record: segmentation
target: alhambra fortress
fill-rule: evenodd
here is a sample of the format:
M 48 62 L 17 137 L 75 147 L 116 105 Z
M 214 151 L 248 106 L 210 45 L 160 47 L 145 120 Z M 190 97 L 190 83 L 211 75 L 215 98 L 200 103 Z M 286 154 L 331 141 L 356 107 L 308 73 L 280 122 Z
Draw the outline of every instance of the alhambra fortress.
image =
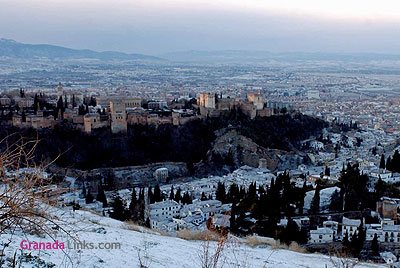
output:
M 246 99 L 225 97 L 212 93 L 200 93 L 197 99 L 193 99 L 189 108 L 185 107 L 184 102 L 156 100 L 147 100 L 140 97 L 118 96 L 112 96 L 86 97 L 78 92 L 64 90 L 61 82 L 54 93 L 30 95 L 24 93 L 19 96 L 1 96 L 0 105 L 10 111 L 8 115 L 2 114 L 3 123 L 12 125 L 16 127 L 24 127 L 37 129 L 42 128 L 52 128 L 62 122 L 68 122 L 78 129 L 87 133 L 91 133 L 93 129 L 110 127 L 112 133 L 122 133 L 127 131 L 128 125 L 140 124 L 145 125 L 151 125 L 172 124 L 177 126 L 182 125 L 190 121 L 210 117 L 218 117 L 231 110 L 239 109 L 250 118 L 272 116 L 275 109 L 267 106 L 260 91 L 256 94 L 249 94 Z

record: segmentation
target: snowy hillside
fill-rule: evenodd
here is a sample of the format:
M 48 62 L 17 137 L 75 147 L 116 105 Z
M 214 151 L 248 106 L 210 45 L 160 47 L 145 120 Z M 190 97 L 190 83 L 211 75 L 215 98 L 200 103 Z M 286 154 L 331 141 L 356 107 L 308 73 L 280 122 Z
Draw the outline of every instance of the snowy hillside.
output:
M 201 267 L 199 257 L 203 243 L 199 241 L 189 241 L 173 237 L 164 236 L 150 231 L 145 231 L 139 227 L 133 228 L 144 232 L 131 230 L 127 224 L 108 218 L 96 215 L 86 211 L 79 210 L 74 212 L 66 209 L 58 209 L 53 212 L 66 221 L 66 228 L 72 232 L 75 238 L 79 238 L 81 242 L 92 243 L 96 246 L 100 243 L 110 243 L 117 242 L 121 243 L 121 249 L 85 249 L 79 250 L 66 248 L 65 253 L 61 249 L 29 250 L 24 250 L 25 260 L 30 263 L 25 263 L 20 267 L 102 267 L 106 268 L 131 267 L 139 267 L 139 256 L 147 262 L 151 268 L 166 267 L 187 268 Z M 332 267 L 329 257 L 317 254 L 304 254 L 281 249 L 277 250 L 273 249 L 269 246 L 250 247 L 244 244 L 235 246 L 229 243 L 224 251 L 225 267 L 306 267 L 319 268 Z M 6 256 L 13 256 L 15 251 L 20 254 L 20 243 L 24 240 L 39 242 L 54 242 L 48 237 L 32 235 L 17 234 L 13 236 L 5 235 L 1 237 L 2 243 L 11 241 L 10 245 L 6 250 Z M 72 247 L 72 240 L 59 230 L 55 231 L 56 239 L 66 245 L 69 239 Z M 364 264 L 356 267 L 379 267 L 377 266 Z M 38 261 L 32 256 L 39 256 L 41 265 L 37 266 Z M 217 243 L 213 242 L 212 247 Z

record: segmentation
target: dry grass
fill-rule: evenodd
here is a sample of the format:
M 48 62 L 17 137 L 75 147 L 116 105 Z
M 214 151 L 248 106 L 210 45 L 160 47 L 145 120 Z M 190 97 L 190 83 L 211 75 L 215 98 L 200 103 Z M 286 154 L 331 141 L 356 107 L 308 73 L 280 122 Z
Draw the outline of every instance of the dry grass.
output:
M 290 244 L 288 249 L 291 251 L 292 251 L 300 253 L 308 253 L 308 251 L 302 247 L 296 242 L 293 242 Z
M 252 235 L 248 236 L 247 236 L 244 242 L 247 245 L 251 247 L 262 246 L 271 246 L 272 249 L 281 249 L 288 250 L 300 253 L 308 253 L 307 250 L 302 247 L 296 242 L 293 241 L 289 246 L 285 244 L 280 242 L 279 240 L 275 240 L 271 238 Z
M 250 236 L 247 236 L 244 242 L 247 245 L 251 247 L 262 246 L 272 246 L 276 243 L 274 239 L 270 238 L 257 236 L 253 235 L 248 235 Z
M 84 208 L 85 207 L 81 208 L 80 209 L 80 210 L 89 212 L 95 215 L 103 217 L 102 213 L 92 209 Z
M 134 221 L 129 220 L 124 222 L 123 228 L 127 230 L 143 233 L 155 234 L 159 234 L 163 236 L 170 236 L 169 234 L 163 231 L 159 230 L 151 229 L 140 224 Z
M 203 230 L 199 231 L 195 230 L 184 229 L 179 231 L 178 230 L 177 237 L 186 240 L 190 240 L 209 241 L 219 241 L 221 237 L 221 234 L 208 230 Z

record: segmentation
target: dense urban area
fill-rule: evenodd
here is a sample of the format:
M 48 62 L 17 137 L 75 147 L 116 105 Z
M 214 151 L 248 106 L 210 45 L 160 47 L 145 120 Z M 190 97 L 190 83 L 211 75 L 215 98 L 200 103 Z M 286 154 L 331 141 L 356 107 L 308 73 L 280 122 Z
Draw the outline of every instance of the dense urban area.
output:
M 2 151 L 12 142 L 34 142 L 28 148 L 36 147 L 31 157 L 34 163 L 44 163 L 43 175 L 52 179 L 47 189 L 58 189 L 57 201 L 69 211 L 90 211 L 108 217 L 146 227 L 165 235 L 181 237 L 184 232 L 199 233 L 206 230 L 243 237 L 269 237 L 289 246 L 295 242 L 305 251 L 331 255 L 338 254 L 379 265 L 397 265 L 400 254 L 400 220 L 398 212 L 400 207 L 400 67 L 397 60 L 305 58 L 299 57 L 260 61 L 223 61 L 219 63 L 174 61 L 159 58 L 142 60 L 50 59 L 46 58 L 18 59 L 0 58 L 0 95 Z M 38 171 L 23 166 L 25 173 Z M 14 173 L 3 170 L 11 178 Z

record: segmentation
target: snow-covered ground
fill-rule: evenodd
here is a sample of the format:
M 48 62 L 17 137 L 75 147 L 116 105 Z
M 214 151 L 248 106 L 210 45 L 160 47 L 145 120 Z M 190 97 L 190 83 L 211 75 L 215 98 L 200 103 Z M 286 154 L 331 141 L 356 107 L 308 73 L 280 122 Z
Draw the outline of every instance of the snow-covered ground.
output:
M 150 268 L 167 267 L 174 267 L 179 268 L 186 267 L 190 268 L 201 267 L 199 255 L 204 242 L 198 241 L 189 241 L 173 237 L 165 236 L 137 227 L 138 231 L 128 229 L 125 223 L 80 210 L 74 212 L 68 209 L 56 209 L 53 213 L 66 221 L 66 228 L 70 230 L 75 238 L 79 238 L 80 242 L 91 243 L 97 248 L 98 243 L 113 243 L 117 242 L 121 244 L 120 249 L 66 249 L 64 253 L 61 249 L 29 250 L 23 250 L 27 259 L 34 259 L 28 255 L 37 256 L 47 264 L 54 264 L 54 266 L 38 266 L 42 267 L 102 267 L 106 268 L 129 267 L 139 267 L 139 255 L 148 263 Z M 327 256 L 316 254 L 304 254 L 281 249 L 273 249 L 269 246 L 261 246 L 251 247 L 244 244 L 235 246 L 229 243 L 224 253 L 225 263 L 224 267 L 289 267 L 297 268 L 302 267 L 319 268 L 334 267 Z M 51 238 L 37 235 L 15 234 L 12 236 L 3 234 L 0 238 L 2 244 L 10 240 L 10 245 L 6 250 L 6 256 L 13 256 L 15 251 L 20 255 L 20 243 L 24 240 L 39 242 L 53 242 Z M 59 230 L 54 232 L 59 243 L 63 242 L 66 247 L 68 239 L 72 246 L 72 240 Z M 20 267 L 37 267 L 37 260 L 30 263 L 25 263 Z M 361 264 L 356 267 L 383 267 L 369 264 Z M 211 246 L 215 247 L 215 242 L 211 242 Z M 146 253 L 149 258 L 145 258 Z

